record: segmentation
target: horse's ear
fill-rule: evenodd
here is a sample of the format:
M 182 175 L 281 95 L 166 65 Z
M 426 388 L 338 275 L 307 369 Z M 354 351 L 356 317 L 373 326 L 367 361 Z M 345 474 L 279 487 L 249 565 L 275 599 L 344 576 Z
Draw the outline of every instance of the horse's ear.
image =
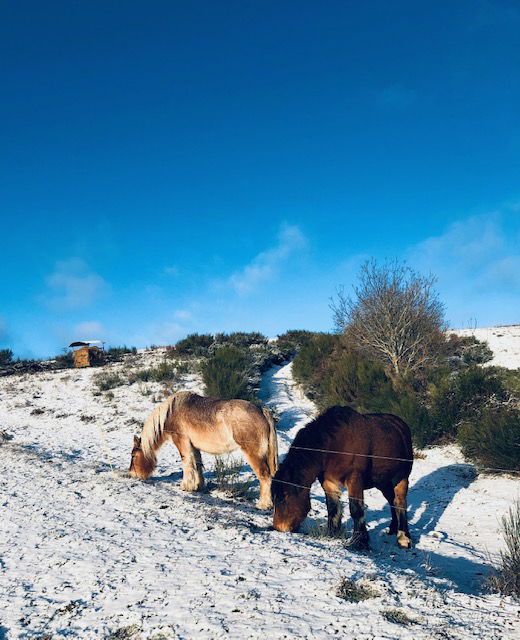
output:
M 139 447 L 141 443 L 141 438 L 135 435 L 134 436 L 134 447 Z

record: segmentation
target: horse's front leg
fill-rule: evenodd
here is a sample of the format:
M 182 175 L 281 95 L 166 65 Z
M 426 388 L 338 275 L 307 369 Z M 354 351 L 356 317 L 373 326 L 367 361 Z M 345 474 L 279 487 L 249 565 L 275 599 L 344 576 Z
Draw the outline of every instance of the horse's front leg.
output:
M 329 535 L 334 536 L 338 535 L 341 531 L 342 511 L 341 500 L 340 502 L 341 487 L 336 482 L 326 479 L 321 482 L 325 494 L 328 516 L 328 531 Z
M 369 541 L 365 518 L 363 494 L 363 480 L 361 474 L 353 472 L 347 481 L 347 488 L 349 496 L 349 505 L 350 513 L 352 517 L 354 525 L 353 535 L 350 543 L 357 548 L 362 549 L 367 549 L 369 545 Z
M 172 438 L 175 445 L 179 451 L 181 457 L 183 469 L 183 479 L 180 486 L 181 489 L 187 491 L 197 491 L 202 489 L 204 485 L 204 479 L 202 473 L 203 466 L 200 451 L 192 445 L 191 441 L 185 436 L 174 434 Z

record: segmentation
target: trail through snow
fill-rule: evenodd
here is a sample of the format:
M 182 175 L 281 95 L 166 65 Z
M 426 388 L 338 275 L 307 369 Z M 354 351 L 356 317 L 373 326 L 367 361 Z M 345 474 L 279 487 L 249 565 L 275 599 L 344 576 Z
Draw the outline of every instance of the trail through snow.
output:
M 212 457 L 204 456 L 210 488 L 204 493 L 191 494 L 180 491 L 181 465 L 176 451 L 169 445 L 160 451 L 158 470 L 147 483 L 128 478 L 131 438 L 158 398 L 145 394 L 139 383 L 113 389 L 111 394 L 93 395 L 92 370 L 73 370 L 10 377 L 0 380 L 0 428 L 14 438 L 0 445 L 2 465 L 0 508 L 0 638 L 133 638 L 137 639 L 276 638 L 323 639 L 332 637 L 366 639 L 517 638 L 520 630 L 518 603 L 492 595 L 482 595 L 478 586 L 487 571 L 488 554 L 495 557 L 501 545 L 498 520 L 518 493 L 519 481 L 513 478 L 476 477 L 455 448 L 433 449 L 415 463 L 410 494 L 411 530 L 417 544 L 412 551 L 399 550 L 385 533 L 390 513 L 381 495 L 368 491 L 368 517 L 372 546 L 371 553 L 357 553 L 344 547 L 343 541 L 318 535 L 326 516 L 324 497 L 317 484 L 313 489 L 312 510 L 300 534 L 284 534 L 270 530 L 271 514 L 255 510 L 253 501 L 228 498 L 211 485 Z M 290 364 L 267 371 L 261 389 L 262 398 L 278 415 L 280 451 L 285 454 L 297 430 L 314 415 L 315 408 L 293 383 Z M 379 595 L 359 603 L 346 602 L 334 594 L 341 576 L 370 583 Z M 396 624 L 385 617 L 385 611 L 398 608 L 413 620 L 413 625 Z M 102 425 L 117 477 L 111 475 L 98 427 Z M 193 376 L 183 379 L 182 388 L 199 389 L 200 381 Z M 141 356 L 159 359 L 161 352 Z

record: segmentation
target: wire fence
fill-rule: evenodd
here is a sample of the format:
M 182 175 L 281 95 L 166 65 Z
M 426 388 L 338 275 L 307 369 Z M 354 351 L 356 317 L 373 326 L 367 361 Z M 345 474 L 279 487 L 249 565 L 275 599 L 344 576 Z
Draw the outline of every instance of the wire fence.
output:
M 308 447 L 303 447 L 291 444 L 289 449 L 306 451 L 354 457 L 359 457 L 401 462 L 413 463 L 421 458 L 406 458 L 387 456 L 349 451 L 334 450 L 328 449 Z M 478 472 L 489 472 L 515 474 L 519 474 L 520 470 L 479 467 L 471 463 L 455 463 L 470 465 Z M 270 479 L 274 482 L 307 490 L 312 493 L 314 485 L 308 486 L 288 481 L 273 477 Z M 99 426 L 102 440 L 112 474 L 115 478 L 116 474 L 113 468 L 108 446 L 101 426 Z M 349 495 L 347 499 L 359 502 L 366 511 L 367 505 L 363 499 L 354 497 Z M 339 492 L 331 492 L 326 490 L 322 487 L 321 489 L 324 494 L 337 498 Z M 392 508 L 396 510 L 408 511 L 408 506 L 407 508 L 391 505 Z M 163 432 L 174 433 L 170 429 Z M 432 462 L 431 464 L 437 466 L 437 464 Z M 339 493 L 341 492 L 341 487 Z

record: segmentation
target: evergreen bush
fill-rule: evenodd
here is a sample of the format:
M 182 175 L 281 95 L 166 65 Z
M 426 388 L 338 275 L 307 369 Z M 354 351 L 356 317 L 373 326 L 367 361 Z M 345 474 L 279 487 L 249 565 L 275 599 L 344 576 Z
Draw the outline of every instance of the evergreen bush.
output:
M 493 407 L 487 407 L 477 416 L 468 416 L 458 429 L 457 439 L 464 454 L 479 466 L 498 470 L 513 471 L 520 471 L 520 410 L 501 405 Z
M 209 347 L 214 343 L 214 336 L 210 334 L 202 334 L 195 333 L 187 335 L 187 337 L 177 342 L 175 346 L 175 354 L 197 356 L 203 356 L 207 354 Z
M 207 396 L 222 399 L 229 399 L 238 398 L 252 400 L 253 396 L 249 386 L 249 375 L 251 371 L 251 359 L 248 353 L 232 345 L 231 345 L 218 348 L 213 355 L 201 364 L 201 371 Z

